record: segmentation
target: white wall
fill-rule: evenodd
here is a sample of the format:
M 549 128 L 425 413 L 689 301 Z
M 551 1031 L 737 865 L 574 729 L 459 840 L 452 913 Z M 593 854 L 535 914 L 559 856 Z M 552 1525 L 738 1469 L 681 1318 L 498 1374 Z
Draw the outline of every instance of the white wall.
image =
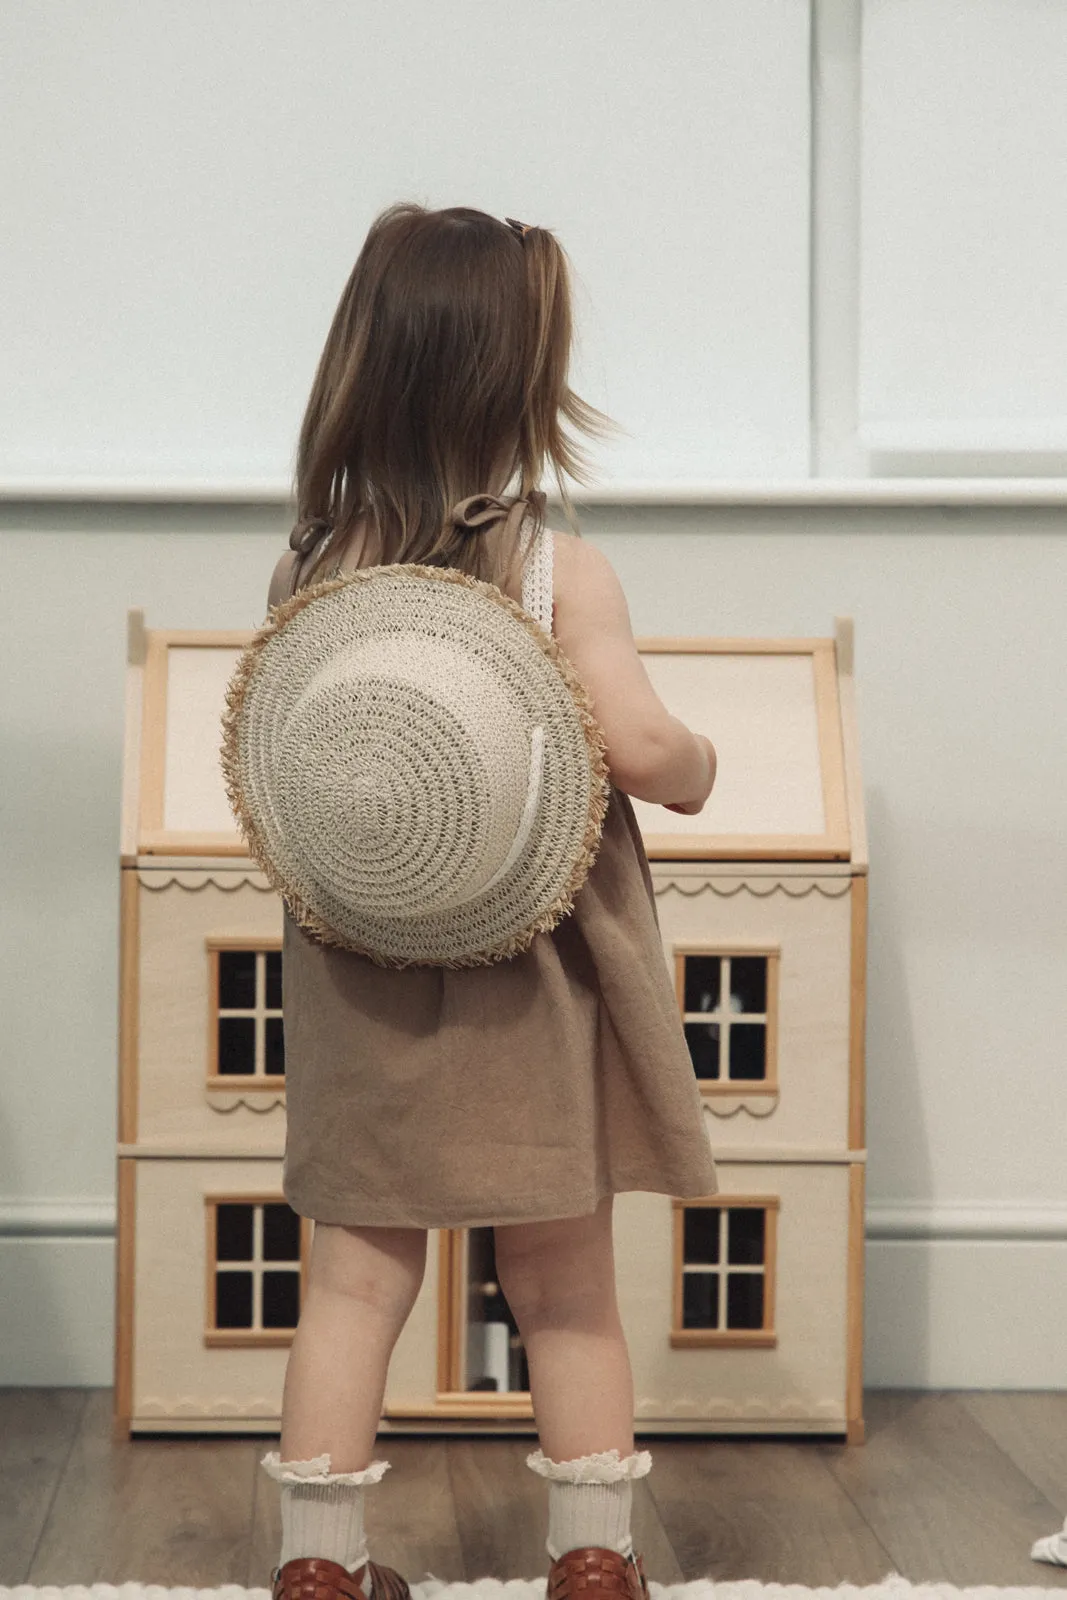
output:
M 607 551 L 624 581 L 637 634 L 829 635 L 835 613 L 855 616 L 861 736 L 870 830 L 868 1379 L 873 1384 L 1061 1386 L 1067 1252 L 1064 1060 L 1067 1019 L 1064 683 L 1067 679 L 1067 541 L 1058 509 L 784 508 L 595 508 L 584 514 L 583 533 Z M 287 530 L 276 508 L 0 507 L 0 680 L 5 686 L 5 772 L 0 894 L 8 914 L 0 982 L 4 1061 L 0 1085 L 1 1383 L 105 1383 L 109 1378 L 116 1079 L 118 819 L 125 609 L 143 605 L 149 626 L 233 628 L 261 621 L 265 586 Z
M 496 8 L 482 0 L 395 0 L 386 5 L 276 0 L 47 0 L 0 0 L 0 99 L 3 103 L 0 335 L 6 378 L 0 389 L 0 480 L 284 480 L 321 341 L 365 230 L 380 207 L 402 198 L 434 206 L 467 205 L 555 229 L 573 258 L 582 324 L 580 393 L 612 411 L 627 430 L 602 457 L 609 477 L 634 479 L 803 473 L 808 459 L 809 11 L 803 0 L 674 0 L 666 7 L 555 0 Z

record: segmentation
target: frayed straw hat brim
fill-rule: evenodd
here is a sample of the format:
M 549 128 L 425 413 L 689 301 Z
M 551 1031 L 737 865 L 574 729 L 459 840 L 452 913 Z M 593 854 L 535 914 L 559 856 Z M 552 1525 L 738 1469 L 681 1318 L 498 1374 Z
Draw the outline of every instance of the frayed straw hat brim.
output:
M 486 965 L 518 955 L 569 913 L 598 853 L 610 794 L 605 742 L 586 687 L 553 636 L 522 606 L 494 586 L 455 569 L 409 563 L 359 569 L 313 584 L 279 605 L 241 653 L 226 692 L 221 763 L 228 799 L 251 856 L 282 897 L 293 920 L 322 944 L 349 949 L 385 967 Z M 440 634 L 483 645 L 487 659 L 510 666 L 520 724 L 546 723 L 544 785 L 528 845 L 500 881 L 444 913 L 350 912 L 333 891 L 329 862 L 337 842 L 324 835 L 314 839 L 315 870 L 291 847 L 276 786 L 277 760 L 287 715 L 294 719 L 302 673 L 317 644 L 319 661 L 341 648 L 345 613 L 360 614 L 346 625 L 369 632 L 399 615 L 406 596 L 420 601 L 423 617 L 440 617 Z

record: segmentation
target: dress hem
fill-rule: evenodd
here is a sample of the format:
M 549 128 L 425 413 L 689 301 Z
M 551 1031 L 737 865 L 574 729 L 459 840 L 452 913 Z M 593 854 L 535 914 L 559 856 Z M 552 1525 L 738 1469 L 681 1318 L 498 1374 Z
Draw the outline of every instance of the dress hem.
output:
M 444 1221 L 438 1212 L 431 1220 L 423 1220 L 409 1214 L 403 1218 L 363 1215 L 359 1217 L 333 1214 L 334 1208 L 311 1203 L 303 1210 L 299 1198 L 286 1191 L 285 1198 L 295 1212 L 306 1219 L 330 1225 L 355 1227 L 368 1226 L 444 1229 L 504 1226 L 529 1222 L 554 1221 L 574 1217 L 592 1215 L 608 1195 L 636 1192 L 665 1195 L 677 1199 L 711 1198 L 720 1193 L 716 1177 L 712 1186 L 685 1191 L 669 1190 L 641 1183 L 623 1183 L 599 1192 L 595 1197 L 593 1205 L 584 1210 L 549 1211 L 539 1216 L 526 1212 L 509 1216 L 498 1213 L 491 1216 L 453 1217 Z

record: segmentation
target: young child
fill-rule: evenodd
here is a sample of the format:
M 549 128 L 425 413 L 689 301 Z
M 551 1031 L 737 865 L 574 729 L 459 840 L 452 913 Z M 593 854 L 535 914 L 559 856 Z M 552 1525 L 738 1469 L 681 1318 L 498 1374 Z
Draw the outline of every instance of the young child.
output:
M 569 915 L 518 955 L 483 966 L 386 968 L 356 953 L 316 941 L 285 912 L 283 957 L 288 1132 L 282 1188 L 293 1210 L 316 1221 L 306 1293 L 286 1372 L 280 1445 L 261 1465 L 280 1485 L 283 1537 L 272 1600 L 407 1600 L 405 1579 L 368 1559 L 363 1496 L 390 1464 L 373 1456 L 391 1353 L 423 1283 L 428 1228 L 493 1226 L 497 1277 L 522 1335 L 540 1444 L 526 1463 L 548 1481 L 549 1598 L 560 1600 L 591 1582 L 635 1600 L 647 1600 L 647 1582 L 629 1530 L 633 1480 L 650 1472 L 651 1453 L 634 1449 L 632 1373 L 616 1300 L 612 1227 L 613 1194 L 636 1189 L 689 1198 L 719 1191 L 700 1100 L 660 939 L 651 875 L 629 795 L 691 814 L 701 811 L 715 781 L 715 748 L 667 712 L 648 679 L 634 641 L 624 592 L 607 558 L 575 534 L 545 530 L 541 473 L 550 466 L 573 525 L 563 473 L 582 481 L 586 465 L 561 424 L 598 434 L 612 424 L 568 387 L 572 311 L 566 255 L 551 232 L 462 207 L 434 211 L 407 202 L 387 208 L 372 225 L 334 316 L 303 420 L 296 466 L 298 587 L 356 567 L 407 561 L 457 567 L 522 600 L 519 523 L 532 516 L 535 538 L 552 540 L 552 631 L 590 693 L 606 741 L 611 788 L 598 854 Z

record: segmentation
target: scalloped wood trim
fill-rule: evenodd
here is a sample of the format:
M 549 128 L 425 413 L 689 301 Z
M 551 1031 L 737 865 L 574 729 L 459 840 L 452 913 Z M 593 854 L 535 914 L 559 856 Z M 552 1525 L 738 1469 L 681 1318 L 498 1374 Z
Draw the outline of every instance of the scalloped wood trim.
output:
M 238 1399 L 226 1396 L 199 1397 L 187 1395 L 172 1398 L 156 1396 L 145 1397 L 138 1405 L 137 1420 L 152 1418 L 240 1418 L 249 1417 L 271 1419 L 279 1417 L 278 1399 L 261 1397 Z
M 836 1424 L 843 1433 L 846 1422 L 840 1401 L 831 1398 L 815 1401 L 804 1395 L 788 1396 L 771 1404 L 754 1396 L 743 1400 L 698 1398 L 685 1394 L 671 1397 L 644 1395 L 636 1402 L 635 1415 L 649 1419 L 662 1417 L 665 1423 L 681 1420 L 738 1421 L 760 1423 L 795 1422 L 799 1424 Z M 491 1395 L 441 1394 L 435 1403 L 399 1402 L 383 1407 L 382 1417 L 398 1419 L 479 1417 L 485 1415 L 503 1419 L 533 1416 L 532 1406 L 527 1391 L 496 1392 Z
M 207 871 L 203 872 L 170 871 L 165 873 L 147 869 L 152 872 L 151 879 L 142 872 L 141 881 L 144 887 L 151 892 L 156 893 L 175 885 L 188 892 L 198 892 L 209 885 L 229 894 L 247 885 L 258 892 L 273 894 L 275 890 L 260 872 L 238 872 L 228 873 Z
M 272 1111 L 275 1107 L 286 1107 L 286 1095 L 284 1090 L 279 1090 L 271 1086 L 239 1093 L 216 1090 L 209 1087 L 205 1091 L 205 1098 L 210 1109 L 218 1113 L 228 1113 L 240 1106 L 244 1106 L 257 1115 Z
M 635 1404 L 635 1415 L 649 1420 L 663 1418 L 667 1432 L 672 1421 L 746 1422 L 769 1425 L 795 1423 L 806 1431 L 815 1431 L 811 1425 L 829 1425 L 843 1432 L 847 1424 L 840 1403 L 834 1400 L 812 1401 L 805 1396 L 787 1397 L 772 1405 L 754 1398 L 741 1401 L 698 1401 L 689 1395 L 673 1397 L 641 1396 Z M 280 1421 L 278 1401 L 259 1396 L 239 1400 L 228 1396 L 195 1397 L 187 1394 L 175 1397 L 148 1396 L 140 1403 L 134 1423 L 142 1425 L 161 1420 L 194 1423 L 196 1419 Z M 529 1397 L 497 1395 L 487 1404 L 474 1405 L 468 1395 L 443 1396 L 435 1403 L 400 1402 L 383 1406 L 382 1419 L 481 1419 L 486 1416 L 521 1419 L 534 1416 Z
M 704 1110 L 721 1119 L 730 1119 L 743 1110 L 754 1117 L 762 1119 L 772 1115 L 777 1108 L 780 1097 L 778 1089 L 770 1090 L 763 1094 L 750 1093 L 745 1095 L 731 1094 L 717 1088 L 713 1091 L 701 1088 Z
M 648 1415 L 668 1414 L 674 1417 L 684 1417 L 716 1419 L 736 1418 L 740 1420 L 800 1420 L 845 1422 L 840 1401 L 836 1399 L 814 1401 L 803 1395 L 788 1396 L 771 1404 L 755 1395 L 745 1400 L 709 1400 L 688 1395 L 676 1395 L 669 1398 L 661 1396 L 643 1396 L 636 1402 L 635 1413 Z
M 293 920 L 326 945 L 349 949 L 390 970 L 422 964 L 456 969 L 491 964 L 527 950 L 538 933 L 551 931 L 573 908 L 574 899 L 598 854 L 611 788 L 606 758 L 606 739 L 592 711 L 592 697 L 556 639 L 526 609 L 494 585 L 452 568 L 397 562 L 386 566 L 359 569 L 310 585 L 271 609 L 269 620 L 259 628 L 241 654 L 226 692 L 221 763 L 227 796 L 249 853 L 285 901 Z M 245 799 L 238 760 L 238 727 L 242 706 L 264 647 L 287 623 L 315 599 L 373 579 L 377 574 L 396 571 L 471 588 L 506 609 L 526 630 L 559 671 L 573 698 L 585 739 L 590 772 L 590 800 L 586 828 L 578 855 L 561 893 L 530 926 L 488 950 L 465 957 L 429 962 L 388 956 L 341 938 L 305 901 L 288 887 L 267 853 L 266 844 Z
M 736 879 L 729 888 L 713 878 L 685 878 L 673 877 L 654 879 L 654 890 L 657 896 L 671 889 L 690 898 L 704 892 L 710 892 L 721 898 L 732 898 L 744 889 L 757 898 L 766 898 L 781 891 L 793 899 L 804 898 L 814 892 L 826 898 L 841 898 L 850 893 L 852 876 L 840 878 L 840 887 L 828 888 L 824 882 L 812 880 L 802 887 L 790 887 L 788 880 Z M 756 887 L 762 883 L 767 887 Z

